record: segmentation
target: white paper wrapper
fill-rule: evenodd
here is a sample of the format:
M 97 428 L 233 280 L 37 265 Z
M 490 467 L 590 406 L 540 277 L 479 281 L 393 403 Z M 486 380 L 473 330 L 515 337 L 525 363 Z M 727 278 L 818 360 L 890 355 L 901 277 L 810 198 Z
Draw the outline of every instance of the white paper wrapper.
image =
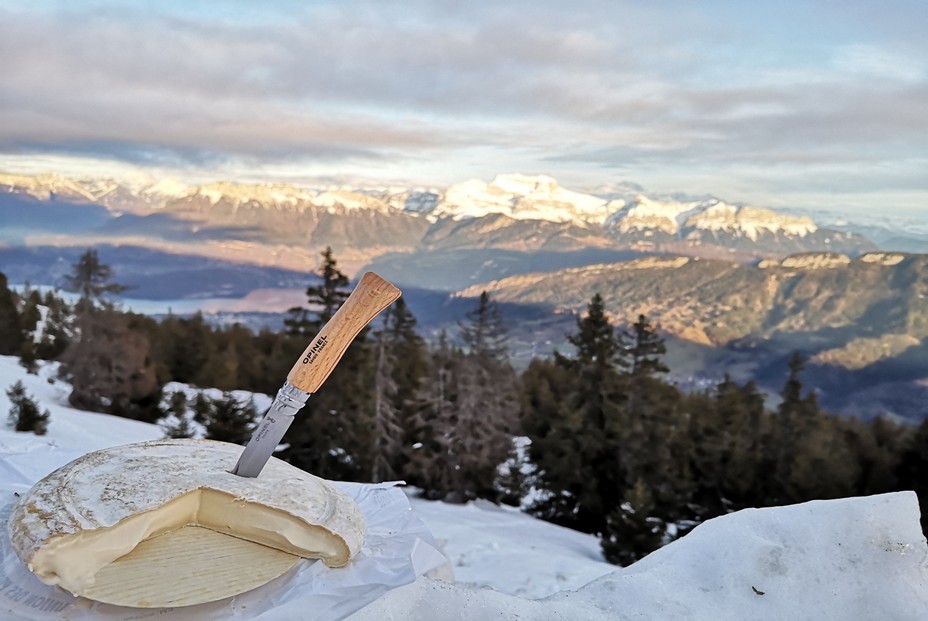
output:
M 418 577 L 447 563 L 447 559 L 439 552 L 427 527 L 413 513 L 405 494 L 392 483 L 374 485 L 334 482 L 357 501 L 365 517 L 367 532 L 363 549 L 345 568 L 329 569 L 320 561 L 303 559 L 289 572 L 261 587 L 234 597 L 212 603 L 180 608 L 141 609 L 113 606 L 74 596 L 58 588 L 43 584 L 27 569 L 13 552 L 7 531 L 7 521 L 18 494 L 22 494 L 47 473 L 78 456 L 55 451 L 48 453 L 27 450 L 23 453 L 0 455 L 0 617 L 6 621 L 74 620 L 103 620 L 124 621 L 148 619 L 170 620 L 247 619 L 283 620 L 312 618 L 317 621 L 341 619 L 370 603 L 389 590 L 412 582 Z

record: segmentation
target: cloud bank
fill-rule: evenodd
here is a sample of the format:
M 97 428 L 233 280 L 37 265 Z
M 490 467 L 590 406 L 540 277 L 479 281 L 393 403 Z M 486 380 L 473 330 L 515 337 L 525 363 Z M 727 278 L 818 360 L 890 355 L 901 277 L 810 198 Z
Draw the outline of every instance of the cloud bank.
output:
M 179 3 L 54 2 L 24 3 L 0 2 L 0 57 L 5 59 L 0 105 L 0 164 L 43 155 L 83 157 L 173 169 L 224 172 L 246 169 L 310 176 L 339 173 L 440 183 L 511 170 L 552 173 L 568 182 L 593 185 L 627 178 L 651 185 L 703 191 L 731 191 L 764 198 L 787 194 L 859 196 L 893 190 L 896 202 L 922 204 L 928 191 L 922 177 L 928 154 L 928 7 L 919 2 L 894 0 L 874 8 L 865 3 L 769 3 L 776 7 L 740 6 L 720 2 L 643 4 L 584 0 L 569 5 L 555 2 L 457 3 L 447 1 L 294 3 L 203 2 L 192 8 Z

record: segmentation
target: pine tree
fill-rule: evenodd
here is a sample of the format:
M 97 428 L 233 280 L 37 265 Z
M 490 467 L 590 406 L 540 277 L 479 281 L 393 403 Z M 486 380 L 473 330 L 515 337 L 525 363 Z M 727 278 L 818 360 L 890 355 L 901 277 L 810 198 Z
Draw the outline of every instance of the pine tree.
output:
M 449 494 L 456 499 L 465 500 L 477 497 L 496 499 L 495 483 L 499 466 L 509 458 L 512 450 L 512 434 L 516 427 L 518 412 L 516 377 L 508 359 L 506 344 L 508 335 L 499 309 L 485 291 L 480 297 L 477 305 L 460 325 L 462 339 L 466 348 L 449 368 L 456 397 L 453 410 L 446 420 L 447 453 L 437 467 L 448 468 Z
M 21 326 L 28 339 L 36 340 L 36 330 L 40 321 L 42 320 L 42 312 L 40 308 L 44 303 L 42 296 L 38 290 L 29 289 L 28 284 L 22 295 Z M 52 292 L 47 292 L 48 296 Z
M 688 495 L 691 491 L 681 478 L 678 461 L 673 454 L 677 431 L 681 428 L 680 413 L 675 406 L 679 401 L 678 391 L 657 379 L 655 375 L 670 371 L 661 358 L 666 352 L 665 344 L 644 315 L 639 315 L 630 332 L 621 332 L 620 341 L 627 364 L 628 375 L 623 427 L 619 433 L 624 470 L 626 474 L 626 485 L 634 485 L 640 480 L 650 488 L 656 511 L 663 514 L 682 504 L 682 496 Z
M 113 276 L 112 267 L 100 261 L 96 249 L 90 247 L 79 258 L 77 263 L 73 264 L 71 274 L 65 276 L 66 290 L 78 293 L 83 302 L 100 303 L 109 294 L 119 293 L 126 290 L 125 286 L 110 281 Z
M 374 343 L 376 350 L 376 360 L 374 372 L 373 401 L 373 434 L 374 444 L 371 448 L 372 460 L 371 480 L 375 482 L 397 479 L 398 475 L 404 439 L 404 430 L 400 423 L 396 403 L 397 386 L 392 374 L 396 359 L 388 343 L 387 330 L 381 329 L 374 336 Z
M 426 497 L 435 499 L 442 498 L 451 487 L 451 469 L 448 464 L 451 429 L 455 422 L 454 411 L 457 396 L 453 370 L 460 353 L 449 345 L 446 332 L 439 334 L 438 342 L 429 351 L 429 374 L 414 399 L 410 417 L 407 423 L 407 441 L 403 477 L 412 485 L 422 489 Z
M 170 395 L 169 402 L 169 412 L 173 417 L 172 421 L 162 425 L 166 438 L 192 438 L 195 432 L 187 412 L 188 406 L 186 395 L 181 391 L 175 391 Z
M 211 411 L 205 422 L 206 438 L 209 439 L 243 445 L 247 443 L 250 438 L 256 419 L 256 413 L 254 405 L 251 401 L 244 405 L 229 392 L 224 392 L 222 398 L 216 399 L 211 399 Z
M 28 336 L 35 344 L 35 356 L 40 359 L 47 360 L 53 360 L 58 359 L 70 344 L 75 320 L 73 314 L 73 310 L 59 295 L 52 291 L 46 291 L 40 300 L 36 292 L 30 295 L 24 313 L 32 328 Z M 34 332 L 41 317 L 41 330 L 38 335 Z M 33 320 L 33 311 L 35 315 Z
M 793 492 L 792 479 L 798 444 L 807 425 L 803 415 L 807 410 L 807 404 L 802 394 L 803 386 L 800 375 L 804 367 L 804 357 L 798 352 L 794 352 L 789 361 L 789 373 L 780 394 L 781 400 L 777 410 L 778 415 L 774 438 L 776 449 L 773 477 L 775 487 L 773 491 L 774 498 L 782 503 L 796 500 L 796 496 Z
M 555 352 L 555 358 L 562 366 L 576 370 L 580 375 L 584 375 L 596 380 L 628 368 L 629 364 L 625 356 L 627 349 L 621 336 L 617 334 L 607 317 L 603 299 L 597 292 L 591 299 L 585 314 L 577 319 L 577 332 L 567 335 L 567 340 L 577 350 L 572 359 Z
M 619 441 L 624 422 L 625 385 L 619 370 L 627 367 L 622 343 L 606 316 L 602 296 L 594 294 L 586 313 L 577 320 L 577 331 L 567 337 L 577 352 L 571 357 L 556 353 L 554 363 L 564 371 L 558 375 L 548 370 L 547 375 L 562 383 L 567 392 L 552 406 L 527 412 L 525 423 L 531 443 L 530 456 L 539 471 L 539 483 L 548 493 L 532 508 L 535 513 L 546 519 L 587 532 L 601 533 L 605 527 L 605 519 L 619 503 L 625 492 L 627 475 Z M 549 392 L 562 390 L 549 381 L 534 388 Z M 534 395 L 528 395 L 529 399 L 539 399 Z
M 21 346 L 19 356 L 20 360 L 20 364 L 29 374 L 36 374 L 38 370 L 38 363 L 34 346 L 30 341 L 24 340 Z
M 647 485 L 639 479 L 629 490 L 621 504 L 607 516 L 602 543 L 602 547 L 605 559 L 611 563 L 627 566 L 642 558 L 662 545 L 666 527 L 664 521 L 653 514 L 656 509 L 654 499 Z
M 24 340 L 24 332 L 14 295 L 9 288 L 6 275 L 0 272 L 0 355 L 15 355 L 20 353 Z
M 214 410 L 213 400 L 211 399 L 202 392 L 197 392 L 196 396 L 194 397 L 192 406 L 193 414 L 193 420 L 205 426 L 208 420 L 212 418 Z
M 480 497 L 497 500 L 495 484 L 499 466 L 510 457 L 512 450 L 512 435 L 515 425 L 518 408 L 514 372 L 504 364 L 491 362 L 474 353 L 468 353 L 460 358 L 453 368 L 457 397 L 450 420 L 447 465 L 450 469 L 451 493 L 455 499 L 466 500 Z
M 774 464 L 770 449 L 771 419 L 764 406 L 764 398 L 753 381 L 746 382 L 743 386 L 739 386 L 726 377 L 729 382 L 720 385 L 716 399 L 726 443 L 721 483 L 725 499 L 732 503 L 732 508 L 737 509 L 748 507 L 762 506 L 768 494 L 769 484 L 767 480 Z
M 23 432 L 32 432 L 38 435 L 46 435 L 50 414 L 48 410 L 40 410 L 34 399 L 27 394 L 25 387 L 21 381 L 17 381 L 6 393 L 11 403 L 11 408 L 9 412 L 9 417 L 16 431 Z
M 81 409 L 106 412 L 152 422 L 161 416 L 156 407 L 160 391 L 150 353 L 149 342 L 145 334 L 130 327 L 130 318 L 111 309 L 101 309 L 87 315 L 83 320 L 80 338 L 71 344 L 62 356 L 62 373 L 73 386 L 68 402 Z
M 392 467 L 396 477 L 409 476 L 402 474 L 408 471 L 407 464 L 414 445 L 421 445 L 422 438 L 418 435 L 421 423 L 417 418 L 422 406 L 423 389 L 430 372 L 429 350 L 424 340 L 416 331 L 417 321 L 402 297 L 384 311 L 382 335 L 385 340 L 385 354 L 389 364 L 389 375 L 380 385 L 390 387 L 388 393 L 392 410 L 395 414 L 396 432 L 400 445 L 397 452 L 392 455 Z
M 773 468 L 773 457 L 770 451 L 771 418 L 764 408 L 763 398 L 752 381 L 740 386 L 727 374 L 711 394 L 693 394 L 686 397 L 686 408 L 691 414 L 685 424 L 689 443 L 683 453 L 687 456 L 693 488 L 690 504 L 693 512 L 691 518 L 701 521 L 733 510 L 765 504 L 770 486 L 768 480 Z
M 89 249 L 80 258 L 67 279 L 70 289 L 79 293 L 81 297 L 77 305 L 78 338 L 71 342 L 61 358 L 61 373 L 73 385 L 69 401 L 75 407 L 153 421 L 161 415 L 157 407 L 160 397 L 160 389 L 151 356 L 150 343 L 140 326 L 141 320 L 129 314 L 118 313 L 104 296 L 126 289 L 122 285 L 111 283 L 112 271 L 109 266 L 100 262 L 95 250 Z
M 854 420 L 848 420 L 844 422 L 852 427 L 851 436 L 855 444 L 861 471 L 854 494 L 860 496 L 878 494 L 906 488 L 905 486 L 900 487 L 896 471 L 900 457 L 905 451 L 905 438 L 900 425 L 884 417 L 877 417 L 868 424 Z
M 461 338 L 465 347 L 470 353 L 479 357 L 497 361 L 503 360 L 508 354 L 508 334 L 500 311 L 497 304 L 492 300 L 487 292 L 483 291 L 479 297 L 477 307 L 466 314 L 466 321 L 460 323 Z
M 799 502 L 816 498 L 836 497 L 850 494 L 859 475 L 856 464 L 851 461 L 851 449 L 844 434 L 836 434 L 836 427 L 821 409 L 813 391 L 803 397 L 803 384 L 799 377 L 804 368 L 804 357 L 797 352 L 790 359 L 788 377 L 781 392 L 782 401 L 779 406 L 774 439 L 775 444 L 774 488 L 771 494 L 776 502 Z
M 571 524 L 577 509 L 577 498 L 574 491 L 583 484 L 579 475 L 583 458 L 579 450 L 578 437 L 584 427 L 580 413 L 570 408 L 569 399 L 575 391 L 576 377 L 561 364 L 556 364 L 553 360 L 536 358 L 531 361 L 521 378 L 521 416 L 525 433 L 529 439 L 528 458 L 535 471 L 534 486 L 544 493 L 529 510 L 540 518 L 560 524 Z
M 165 364 L 167 374 L 173 381 L 204 386 L 213 386 L 208 381 L 202 384 L 198 382 L 212 379 L 204 369 L 209 361 L 215 359 L 218 355 L 215 331 L 206 321 L 202 313 L 198 312 L 192 316 L 185 318 L 170 316 L 162 320 L 160 324 L 161 337 L 154 342 L 154 355 Z
M 428 348 L 424 340 L 417 332 L 417 320 L 401 297 L 384 311 L 383 326 L 388 348 L 392 355 L 391 376 L 396 388 L 393 397 L 393 404 L 398 414 L 401 425 L 406 428 L 406 421 L 410 416 L 416 396 L 419 392 L 429 371 Z
M 428 370 L 427 350 L 424 340 L 415 332 L 416 320 L 404 302 L 403 298 L 399 298 L 383 312 L 380 328 L 373 334 L 373 345 L 375 352 L 375 367 L 373 371 L 373 446 L 371 451 L 373 463 L 372 480 L 377 481 L 399 478 L 404 470 L 408 456 L 408 446 L 415 442 L 415 425 L 416 399 Z
M 331 318 L 347 298 L 349 293 L 346 289 L 350 283 L 348 277 L 338 269 L 331 247 L 327 247 L 322 254 L 323 262 L 320 268 L 320 274 L 322 281 L 319 285 L 309 286 L 306 291 L 307 298 L 311 308 L 320 308 L 316 311 L 317 319 L 316 323 L 321 327 Z
M 656 332 L 645 315 L 639 315 L 638 320 L 633 324 L 630 336 L 630 355 L 631 363 L 630 372 L 633 376 L 650 375 L 658 373 L 666 373 L 670 370 L 663 362 L 660 357 L 666 354 L 666 347 L 663 340 Z
M 301 342 L 306 341 L 314 337 L 321 327 L 318 323 L 312 319 L 310 312 L 307 308 L 298 306 L 288 309 L 283 321 L 286 334 L 299 338 Z

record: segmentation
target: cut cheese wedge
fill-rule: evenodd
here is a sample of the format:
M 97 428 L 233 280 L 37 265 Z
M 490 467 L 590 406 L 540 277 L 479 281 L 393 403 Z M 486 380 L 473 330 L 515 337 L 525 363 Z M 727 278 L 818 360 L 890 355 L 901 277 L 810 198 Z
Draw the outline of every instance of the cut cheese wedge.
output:
M 9 532 L 16 553 L 37 577 L 47 584 L 56 584 L 78 595 L 91 593 L 99 572 L 133 550 L 142 542 L 186 526 L 200 527 L 297 556 L 321 559 L 329 567 L 345 566 L 363 545 L 365 526 L 360 508 L 351 498 L 327 482 L 273 457 L 257 478 L 246 478 L 231 474 L 243 447 L 215 441 L 182 439 L 137 443 L 93 452 L 76 459 L 42 479 L 20 500 L 10 517 Z M 184 566 L 177 566 L 177 581 L 184 580 Z
M 175 607 L 193 605 L 231 597 L 263 585 L 286 573 L 300 561 L 300 557 L 254 543 L 196 526 L 185 526 L 143 541 L 131 552 L 99 570 L 93 584 L 80 592 L 83 597 L 110 604 L 140 608 Z

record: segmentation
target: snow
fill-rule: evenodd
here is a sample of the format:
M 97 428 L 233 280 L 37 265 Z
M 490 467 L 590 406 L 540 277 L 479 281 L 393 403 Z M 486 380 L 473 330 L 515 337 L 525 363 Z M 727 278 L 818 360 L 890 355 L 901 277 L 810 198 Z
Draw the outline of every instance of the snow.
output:
M 737 206 L 715 199 L 696 201 L 684 201 L 654 198 L 638 194 L 633 202 L 611 215 L 607 221 L 607 226 L 615 227 L 619 232 L 658 230 L 676 236 L 684 227 L 710 231 L 722 231 L 744 236 L 754 241 L 764 232 L 803 237 L 818 230 L 815 223 L 808 217 L 777 213 L 771 210 L 749 206 Z
M 0 477 L 6 481 L 12 480 L 32 483 L 56 468 L 87 452 L 121 444 L 161 438 L 164 433 L 156 426 L 128 419 L 77 410 L 66 405 L 71 386 L 54 379 L 58 365 L 43 365 L 38 375 L 27 374 L 15 357 L 0 356 L 0 454 L 17 467 L 18 472 L 1 472 Z M 15 432 L 6 425 L 6 416 L 11 406 L 6 391 L 17 381 L 22 381 L 28 393 L 42 409 L 50 412 L 48 431 L 45 436 Z M 35 460 L 34 451 L 39 450 L 48 457 L 39 462 Z
M 427 525 L 451 562 L 430 576 L 389 591 L 349 618 L 355 621 L 459 619 L 621 619 L 771 619 L 809 620 L 884 619 L 922 621 L 928 617 L 928 546 L 920 529 L 917 499 L 911 491 L 861 498 L 820 501 L 785 507 L 745 510 L 706 522 L 681 539 L 657 551 L 627 569 L 618 569 L 603 562 L 596 538 L 536 520 L 517 510 L 480 501 L 462 505 L 424 501 L 409 490 L 412 511 Z M 73 409 L 67 406 L 68 385 L 54 379 L 54 366 L 43 365 L 38 376 L 26 374 L 15 358 L 0 356 L 0 418 L 10 409 L 5 390 L 18 380 L 51 416 L 47 436 L 39 437 L 0 426 L 0 481 L 6 489 L 25 489 L 53 469 L 90 450 L 162 437 L 158 426 Z M 0 618 L 14 600 L 8 585 L 0 584 Z M 300 619 L 305 611 L 263 615 L 261 619 Z
M 543 176 L 512 175 L 498 175 L 490 184 L 477 180 L 472 180 L 450 186 L 441 201 L 429 214 L 432 218 L 447 217 L 458 219 L 477 218 L 492 214 L 501 214 L 515 219 L 602 224 L 608 215 L 610 207 L 605 199 L 560 188 L 552 177 Z
M 250 203 L 272 209 L 304 210 L 311 204 L 333 212 L 367 210 L 387 213 L 399 211 L 423 216 L 433 221 L 443 218 L 462 220 L 498 214 L 517 220 L 535 220 L 611 229 L 623 233 L 637 232 L 648 236 L 660 233 L 675 236 L 684 228 L 727 233 L 755 240 L 767 233 L 792 237 L 804 237 L 819 230 L 812 218 L 758 207 L 733 205 L 714 198 L 680 200 L 664 196 L 648 196 L 635 187 L 601 188 L 599 195 L 565 189 L 552 177 L 545 175 L 501 174 L 489 182 L 475 179 L 451 185 L 444 190 L 390 188 L 380 195 L 349 186 L 313 189 L 287 184 L 251 184 L 222 181 L 191 187 L 170 179 L 155 180 L 147 177 L 143 180 L 84 179 L 78 182 L 56 175 L 13 175 L 0 172 L 0 186 L 10 191 L 24 192 L 45 200 L 55 194 L 93 200 L 121 187 L 153 208 L 163 207 L 172 199 L 200 196 L 215 205 L 224 200 L 235 208 Z M 925 232 L 923 223 L 894 222 L 874 216 L 866 218 L 855 217 L 855 222 L 879 227 L 878 236 L 917 235 Z M 835 215 L 824 212 L 815 216 L 835 220 Z M 633 189 L 637 194 L 618 197 L 615 192 L 626 193 Z M 839 220 L 848 229 L 854 226 Z
M 54 173 L 48 173 L 36 175 L 19 175 L 0 172 L 0 186 L 7 186 L 10 192 L 16 190 L 21 191 L 41 200 L 48 200 L 55 194 L 79 197 L 86 200 L 94 200 L 94 195 L 77 182 Z
M 380 200 L 362 193 L 345 190 L 330 190 L 320 194 L 313 199 L 313 204 L 324 207 L 331 211 L 337 208 L 343 209 L 347 211 L 368 210 L 382 211 L 385 212 L 393 208 L 387 204 Z
M 502 592 L 532 599 L 546 597 L 563 590 L 574 590 L 601 576 L 617 569 L 603 560 L 598 539 L 593 536 L 542 522 L 514 508 L 479 500 L 465 505 L 456 505 L 413 498 L 410 504 L 431 529 L 438 543 L 450 561 L 457 584 L 478 587 L 490 587 Z
M 156 197 L 163 197 L 173 199 L 181 198 L 189 195 L 191 190 L 189 186 L 177 180 L 169 178 L 164 178 L 146 187 L 140 191 L 141 195 Z
M 692 216 L 686 224 L 693 227 L 706 230 L 740 232 L 755 242 L 761 233 L 766 232 L 802 237 L 815 232 L 818 228 L 809 217 L 779 214 L 771 210 L 748 206 L 738 207 L 722 202 L 717 203 Z
M 193 193 L 205 197 L 213 206 L 222 200 L 226 200 L 236 207 L 246 203 L 253 202 L 270 207 L 280 208 L 285 207 L 295 207 L 313 198 L 314 193 L 296 186 L 284 184 L 248 184 L 236 183 L 221 181 L 198 187 Z
M 715 203 L 716 201 L 705 202 L 693 201 L 661 200 L 640 194 L 635 197 L 634 201 L 626 205 L 619 211 L 610 216 L 608 224 L 614 226 L 623 233 L 635 230 L 657 229 L 668 234 L 677 234 L 681 226 L 688 216 L 702 208 Z
M 835 620 L 860 619 L 924 620 L 928 614 L 928 549 L 918 523 L 918 500 L 911 491 L 865 498 L 819 501 L 779 508 L 746 510 L 703 523 L 682 539 L 655 552 L 627 569 L 611 572 L 575 591 L 563 591 L 543 600 L 528 600 L 497 591 L 422 579 L 391 592 L 351 617 L 354 621 L 455 619 L 476 620 L 493 618 L 615 620 L 648 619 L 726 620 Z M 535 566 L 527 562 L 520 567 L 523 573 L 535 572 Z M 538 534 L 528 530 L 522 537 L 532 538 Z

